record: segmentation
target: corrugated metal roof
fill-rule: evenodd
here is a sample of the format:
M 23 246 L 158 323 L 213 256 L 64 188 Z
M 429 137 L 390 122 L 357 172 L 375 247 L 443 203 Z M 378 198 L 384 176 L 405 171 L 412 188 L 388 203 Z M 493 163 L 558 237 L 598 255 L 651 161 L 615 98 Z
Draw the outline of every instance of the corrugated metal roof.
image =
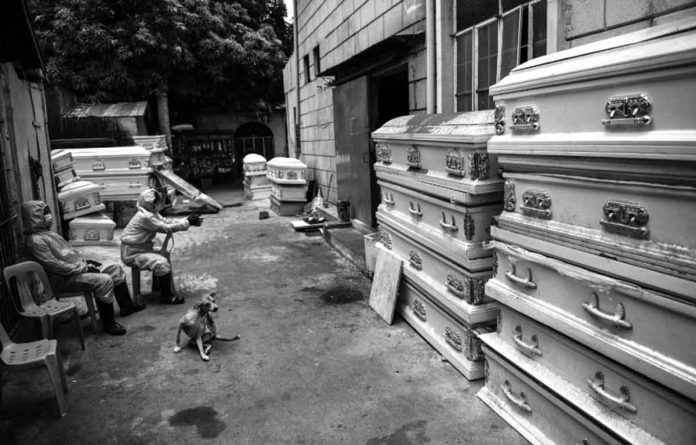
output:
M 108 104 L 79 104 L 64 114 L 64 117 L 70 118 L 93 117 L 133 117 L 144 116 L 146 111 L 147 105 L 147 101 L 139 101 L 137 102 L 123 102 Z

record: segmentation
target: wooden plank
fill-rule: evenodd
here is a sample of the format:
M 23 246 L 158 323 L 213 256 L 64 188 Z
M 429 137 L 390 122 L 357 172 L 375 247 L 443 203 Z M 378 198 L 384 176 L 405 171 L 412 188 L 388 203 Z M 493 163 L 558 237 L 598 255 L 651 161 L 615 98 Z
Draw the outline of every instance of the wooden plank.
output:
M 397 293 L 401 276 L 402 266 L 402 260 L 397 257 L 390 251 L 380 246 L 378 250 L 374 276 L 369 301 L 370 306 L 390 325 L 392 324 L 395 310 Z

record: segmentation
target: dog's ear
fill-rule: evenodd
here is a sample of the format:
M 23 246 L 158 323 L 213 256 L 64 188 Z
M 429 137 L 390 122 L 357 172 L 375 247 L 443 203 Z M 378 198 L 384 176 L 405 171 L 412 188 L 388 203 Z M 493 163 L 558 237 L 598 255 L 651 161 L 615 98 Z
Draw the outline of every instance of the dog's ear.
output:
M 199 303 L 194 304 L 193 308 L 197 310 L 200 310 L 201 306 L 202 303 L 198 302 Z

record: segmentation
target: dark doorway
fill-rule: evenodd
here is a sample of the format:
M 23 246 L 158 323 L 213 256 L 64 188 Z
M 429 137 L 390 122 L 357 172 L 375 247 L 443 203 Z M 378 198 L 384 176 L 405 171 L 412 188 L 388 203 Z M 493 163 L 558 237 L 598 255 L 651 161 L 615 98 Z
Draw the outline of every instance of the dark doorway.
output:
M 241 161 L 246 154 L 255 153 L 264 156 L 267 160 L 271 160 L 274 156 L 274 144 L 272 131 L 265 124 L 254 122 L 250 122 L 241 125 L 235 132 L 234 142 L 235 146 L 236 156 L 239 161 L 237 167 L 237 174 L 241 177 L 242 162 Z
M 373 77 L 373 84 L 372 88 L 374 92 L 371 96 L 373 102 L 371 112 L 371 131 L 375 130 L 391 119 L 409 114 L 408 72 L 405 65 L 401 70 L 391 75 L 377 76 Z

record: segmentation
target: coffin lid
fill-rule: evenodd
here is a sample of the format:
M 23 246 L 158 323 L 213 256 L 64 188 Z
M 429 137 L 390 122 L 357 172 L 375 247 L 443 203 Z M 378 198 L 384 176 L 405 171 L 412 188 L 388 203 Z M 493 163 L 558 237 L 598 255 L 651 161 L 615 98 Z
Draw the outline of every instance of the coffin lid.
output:
M 299 160 L 294 158 L 284 157 L 275 157 L 269 161 L 266 165 L 270 167 L 283 168 L 306 169 L 308 167 L 304 163 Z
M 61 188 L 58 194 L 60 199 L 64 199 L 70 197 L 70 196 L 88 194 L 100 191 L 100 186 L 92 182 L 81 180 L 77 181 L 73 182 L 66 185 Z
M 490 88 L 490 94 L 496 96 L 550 86 L 556 86 L 567 83 L 597 79 L 605 79 L 612 76 L 626 76 L 648 71 L 661 70 L 682 65 L 694 65 L 696 58 L 696 17 L 687 17 L 676 21 L 629 33 L 569 49 L 531 60 L 513 69 L 510 74 Z
M 149 158 L 150 156 L 150 150 L 138 145 L 132 146 L 108 147 L 64 149 L 72 153 L 73 158 L 98 157 L 106 157 L 131 156 Z
M 70 221 L 69 225 L 71 228 L 82 227 L 104 228 L 111 229 L 115 228 L 116 223 L 103 213 L 95 213 L 75 218 Z
M 411 115 L 398 117 L 387 122 L 381 127 L 373 132 L 372 136 L 375 141 L 429 141 L 433 142 L 440 141 L 446 142 L 454 140 L 458 142 L 486 142 L 495 132 L 494 110 L 486 110 L 452 114 L 427 114 Z
M 264 163 L 266 162 L 266 158 L 258 154 L 254 153 L 251 153 L 244 156 L 243 161 L 244 164 L 253 163 Z

